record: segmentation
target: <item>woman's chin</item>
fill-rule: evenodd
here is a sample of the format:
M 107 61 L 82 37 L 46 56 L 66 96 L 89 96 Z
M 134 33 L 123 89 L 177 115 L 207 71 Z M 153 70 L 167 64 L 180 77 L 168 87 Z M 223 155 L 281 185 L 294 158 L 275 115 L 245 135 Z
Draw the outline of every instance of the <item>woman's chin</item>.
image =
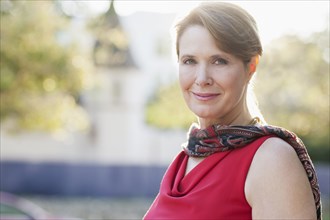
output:
M 214 119 L 218 118 L 213 112 L 207 111 L 193 111 L 194 114 L 200 119 Z

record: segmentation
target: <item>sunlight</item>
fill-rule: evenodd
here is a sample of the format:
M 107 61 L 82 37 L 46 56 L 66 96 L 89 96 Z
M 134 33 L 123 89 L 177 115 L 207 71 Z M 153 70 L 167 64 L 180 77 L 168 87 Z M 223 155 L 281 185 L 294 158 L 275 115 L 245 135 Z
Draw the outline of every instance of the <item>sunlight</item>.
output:
M 115 1 L 115 6 L 116 10 L 119 14 L 123 16 L 127 16 L 136 12 L 144 12 L 165 13 L 184 13 L 200 3 L 202 1 Z
M 248 11 L 256 20 L 258 24 L 263 44 L 268 44 L 273 39 L 279 37 L 284 34 L 297 34 L 301 36 L 306 36 L 313 32 L 322 31 L 329 25 L 328 21 L 329 17 L 329 1 L 247 1 L 226 1 L 239 5 Z M 137 12 L 171 13 L 179 14 L 184 14 L 192 8 L 193 8 L 203 1 L 115 1 L 116 10 L 120 16 L 127 16 Z
M 329 1 L 230 1 L 239 5 L 251 13 L 257 22 L 259 28 L 261 39 L 265 45 L 273 39 L 277 38 L 285 34 L 296 34 L 302 37 L 306 37 L 312 33 L 325 30 L 329 25 Z
M 318 32 L 323 30 L 329 26 L 329 1 L 226 1 L 239 5 L 248 11 L 257 21 L 260 32 L 261 40 L 264 45 L 268 44 L 272 40 L 286 34 L 295 34 L 303 37 L 307 36 L 313 32 Z M 181 17 L 186 14 L 189 10 L 201 3 L 203 1 L 132 1 L 128 0 L 123 1 L 117 0 L 115 3 L 115 9 L 120 16 L 129 16 L 138 12 L 160 13 L 159 14 L 169 13 L 176 14 L 177 17 Z M 110 1 L 96 0 L 94 1 L 81 0 L 77 1 L 61 1 L 64 11 L 67 15 L 79 17 L 84 16 L 95 16 L 104 13 L 109 8 Z
M 79 17 L 92 16 L 96 16 L 105 12 L 109 9 L 110 1 L 106 1 L 98 0 L 94 1 L 82 0 L 72 1 L 74 0 L 68 0 L 66 1 L 60 1 L 60 3 L 62 7 L 64 13 L 69 16 Z

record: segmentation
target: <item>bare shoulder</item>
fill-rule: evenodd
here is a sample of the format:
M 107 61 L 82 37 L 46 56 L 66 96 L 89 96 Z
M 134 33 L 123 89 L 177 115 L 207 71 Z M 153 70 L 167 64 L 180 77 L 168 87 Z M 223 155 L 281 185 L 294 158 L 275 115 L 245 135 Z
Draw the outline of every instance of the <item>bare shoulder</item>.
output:
M 279 138 L 269 138 L 262 144 L 256 153 L 250 167 L 245 186 L 245 192 L 247 200 L 251 206 L 254 218 L 265 219 L 273 218 L 274 219 L 295 218 L 302 219 L 315 219 L 316 215 L 315 206 L 311 188 L 305 171 L 293 147 L 283 140 Z
M 291 163 L 298 162 L 300 163 L 299 159 L 293 147 L 283 140 L 279 138 L 274 137 L 266 140 L 261 146 L 257 152 L 255 156 L 255 160 L 257 161 L 265 159 L 270 163 L 272 163 L 272 162 L 277 164 L 288 165 Z

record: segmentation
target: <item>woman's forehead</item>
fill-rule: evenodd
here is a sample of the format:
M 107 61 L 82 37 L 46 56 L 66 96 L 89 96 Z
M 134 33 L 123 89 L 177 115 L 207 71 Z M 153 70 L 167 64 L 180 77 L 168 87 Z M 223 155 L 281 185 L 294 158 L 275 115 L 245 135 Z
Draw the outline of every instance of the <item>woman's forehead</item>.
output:
M 220 48 L 219 47 L 216 41 L 207 29 L 202 26 L 198 25 L 194 25 L 189 27 L 182 33 L 182 35 L 179 40 L 179 55 L 182 56 L 195 56 L 203 54 L 210 56 L 211 56 L 219 55 L 228 57 L 234 56 L 229 53 L 227 53 Z

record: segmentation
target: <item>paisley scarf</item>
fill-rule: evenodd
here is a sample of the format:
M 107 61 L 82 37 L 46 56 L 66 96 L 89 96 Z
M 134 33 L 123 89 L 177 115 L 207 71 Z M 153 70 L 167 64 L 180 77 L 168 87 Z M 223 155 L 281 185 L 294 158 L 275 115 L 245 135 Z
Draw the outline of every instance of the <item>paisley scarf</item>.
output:
M 186 154 L 193 157 L 205 157 L 217 152 L 221 152 L 243 147 L 249 143 L 263 136 L 272 135 L 279 137 L 288 143 L 293 147 L 299 158 L 306 172 L 313 192 L 317 214 L 317 219 L 321 220 L 321 209 L 320 192 L 316 173 L 313 164 L 303 143 L 295 134 L 283 128 L 274 126 L 265 126 L 257 124 L 256 125 L 240 126 L 213 125 L 205 129 L 198 129 L 194 123 L 190 128 L 188 142 L 183 145 L 183 148 Z

